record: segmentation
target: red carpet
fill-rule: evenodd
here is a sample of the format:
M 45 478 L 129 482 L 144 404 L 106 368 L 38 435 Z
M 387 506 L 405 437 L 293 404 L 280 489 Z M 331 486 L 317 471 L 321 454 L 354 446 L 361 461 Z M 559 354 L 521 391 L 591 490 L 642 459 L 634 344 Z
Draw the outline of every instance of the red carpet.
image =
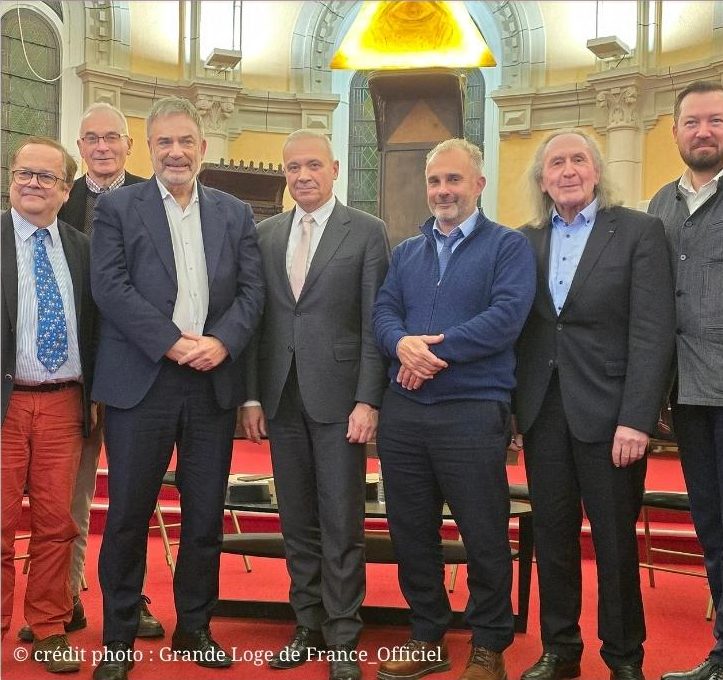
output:
M 206 670 L 189 663 L 164 661 L 175 622 L 170 571 L 166 565 L 160 539 L 154 537 L 149 540 L 149 568 L 145 592 L 152 598 L 151 608 L 167 629 L 165 640 L 138 641 L 136 649 L 144 658 L 130 673 L 131 680 L 172 680 L 225 678 L 236 680 L 326 680 L 329 668 L 325 663 L 315 662 L 290 671 L 271 671 L 258 659 L 284 645 L 293 627 L 293 623 L 249 620 L 215 619 L 213 623 L 214 636 L 240 660 L 229 670 Z M 666 670 L 690 667 L 702 659 L 712 645 L 711 623 L 705 620 L 708 593 L 705 580 L 658 572 L 656 576 L 657 587 L 651 590 L 644 575 L 643 585 L 648 631 L 644 669 L 649 680 L 656 679 Z M 252 573 L 246 573 L 240 558 L 224 555 L 222 559 L 221 598 L 230 598 L 285 601 L 287 597 L 288 580 L 283 561 L 252 558 Z M 86 661 L 80 673 L 73 676 L 84 680 L 92 675 L 93 653 L 101 649 L 101 598 L 95 569 L 100 542 L 100 535 L 91 535 L 88 556 L 88 591 L 82 595 L 90 627 L 70 635 L 71 644 L 83 651 Z M 3 643 L 0 673 L 6 680 L 32 680 L 51 677 L 40 664 L 22 659 L 31 646 L 15 642 L 15 632 L 23 623 L 22 604 L 25 579 L 18 563 L 18 581 L 11 632 Z M 598 654 L 599 644 L 596 635 L 596 589 L 594 563 L 584 560 L 584 603 L 581 623 L 587 647 L 584 654 L 582 677 L 586 680 L 607 680 L 608 673 Z M 515 680 L 540 654 L 536 580 L 533 573 L 532 597 L 528 633 L 517 637 L 505 656 L 510 680 Z M 378 667 L 377 650 L 404 642 L 409 631 L 405 628 L 367 626 L 359 646 L 369 659 L 363 666 L 364 680 L 375 678 Z M 368 592 L 365 604 L 405 605 L 396 582 L 396 568 L 383 565 L 369 565 L 368 570 Z M 684 489 L 678 461 L 657 459 L 648 474 L 648 488 Z M 444 680 L 455 680 L 462 672 L 469 650 L 469 634 L 462 631 L 450 633 L 448 638 L 453 665 L 451 672 L 430 676 Z M 268 469 L 267 450 L 237 442 L 233 469 L 254 472 Z M 462 609 L 466 600 L 465 573 L 461 569 L 456 592 L 450 598 L 455 609 Z M 524 471 L 521 466 L 510 468 L 510 482 L 524 482 Z

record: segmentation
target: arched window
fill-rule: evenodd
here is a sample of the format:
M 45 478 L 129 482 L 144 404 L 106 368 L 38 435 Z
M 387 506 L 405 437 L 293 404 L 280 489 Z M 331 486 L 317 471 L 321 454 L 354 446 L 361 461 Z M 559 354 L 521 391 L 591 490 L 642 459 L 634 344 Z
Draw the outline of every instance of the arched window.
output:
M 351 81 L 349 101 L 349 170 L 347 204 L 374 215 L 378 215 L 378 160 L 377 143 L 373 104 L 369 92 L 367 75 L 363 72 L 356 72 Z M 464 124 L 464 135 L 467 140 L 477 145 L 484 150 L 484 119 L 485 89 L 484 80 L 479 69 L 468 69 L 464 71 L 467 83 L 465 101 Z
M 61 68 L 61 52 L 58 40 L 49 22 L 38 13 L 27 9 L 13 9 L 3 15 L 0 28 L 3 42 L 1 69 L 3 100 L 0 139 L 2 170 L 1 200 L 3 209 L 8 208 L 8 181 L 9 159 L 25 137 L 32 136 L 44 136 L 59 139 L 60 81 L 44 82 L 57 78 Z

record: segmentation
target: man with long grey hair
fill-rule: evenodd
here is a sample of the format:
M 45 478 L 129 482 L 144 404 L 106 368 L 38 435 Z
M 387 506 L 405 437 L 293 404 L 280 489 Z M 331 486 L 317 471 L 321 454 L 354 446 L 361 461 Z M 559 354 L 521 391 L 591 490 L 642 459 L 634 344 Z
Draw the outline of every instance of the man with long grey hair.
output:
M 643 645 L 645 628 L 639 578 L 635 525 L 641 506 L 649 436 L 654 428 L 666 387 L 673 342 L 674 316 L 670 268 L 661 220 L 613 204 L 604 161 L 593 139 L 581 130 L 569 129 L 553 133 L 538 147 L 529 175 L 535 222 L 523 230 L 537 254 L 537 295 L 518 345 L 516 412 L 519 430 L 524 434 L 525 460 L 532 502 L 540 596 L 543 655 L 523 676 L 523 680 L 554 680 L 579 677 L 583 643 L 580 632 L 581 585 L 580 536 L 583 504 L 589 520 L 595 547 L 599 588 L 598 629 L 602 641 L 601 656 L 610 669 L 611 680 L 642 680 Z

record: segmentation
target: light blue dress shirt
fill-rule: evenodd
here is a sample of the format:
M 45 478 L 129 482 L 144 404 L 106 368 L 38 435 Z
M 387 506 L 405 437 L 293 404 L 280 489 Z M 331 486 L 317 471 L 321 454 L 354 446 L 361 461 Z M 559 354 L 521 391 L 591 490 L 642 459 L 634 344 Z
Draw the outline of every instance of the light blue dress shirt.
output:
M 463 234 L 449 249 L 453 253 L 460 244 L 474 229 L 480 212 L 476 210 L 457 227 Z M 433 226 L 433 232 L 435 239 L 437 251 L 437 255 L 439 256 L 446 240 L 447 236 L 440 231 L 437 220 L 435 218 L 435 222 Z
M 567 224 L 554 207 L 551 220 L 551 235 L 548 285 L 555 308 L 555 312 L 559 315 L 563 307 L 570 289 L 572 281 L 586 244 L 595 222 L 599 202 L 595 199 L 578 214 L 571 223 Z

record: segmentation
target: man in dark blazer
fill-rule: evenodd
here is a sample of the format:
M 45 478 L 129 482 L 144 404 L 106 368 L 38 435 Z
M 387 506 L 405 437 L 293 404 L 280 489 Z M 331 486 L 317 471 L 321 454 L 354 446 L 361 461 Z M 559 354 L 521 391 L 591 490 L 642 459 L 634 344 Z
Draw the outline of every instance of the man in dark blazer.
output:
M 128 134 L 127 122 L 122 112 L 108 103 L 100 102 L 89 106 L 81 118 L 77 146 L 88 171 L 73 183 L 67 202 L 61 208 L 57 217 L 90 237 L 95 202 L 99 194 L 145 180 L 124 171 L 125 163 L 132 149 L 133 141 Z M 97 405 L 93 426 L 88 436 L 83 441 L 71 508 L 72 516 L 78 527 L 78 536 L 74 542 L 70 570 L 70 585 L 73 598 L 72 616 L 65 630 L 70 632 L 87 627 L 87 622 L 80 594 L 83 579 L 92 500 L 95 492 L 96 475 L 102 442 L 103 422 L 103 409 Z M 164 634 L 162 624 L 150 614 L 145 599 L 142 605 L 138 637 L 158 637 Z M 18 635 L 21 640 L 32 641 L 32 632 L 29 626 L 23 626 Z
M 538 149 L 530 173 L 537 223 L 523 230 L 537 252 L 538 278 L 536 299 L 518 344 L 516 411 L 519 429 L 524 435 L 525 462 L 531 494 L 540 591 L 543 656 L 521 676 L 525 680 L 552 680 L 578 677 L 583 644 L 578 623 L 581 603 L 580 533 L 582 516 L 581 501 L 590 522 L 597 561 L 599 590 L 598 627 L 602 643 L 601 654 L 614 680 L 641 680 L 645 633 L 635 527 L 641 506 L 646 465 L 645 452 L 666 390 L 673 343 L 674 315 L 670 269 L 661 221 L 645 214 L 612 205 L 604 164 L 594 141 L 579 130 L 562 130 L 550 136 Z
M 2 637 L 7 633 L 12 613 L 15 576 L 14 543 L 25 487 L 30 499 L 32 534 L 29 550 L 31 561 L 25 599 L 25 616 L 35 637 L 33 655 L 53 673 L 79 669 L 79 659 L 69 646 L 64 627 L 71 618 L 72 600 L 68 580 L 72 547 L 78 531 L 71 515 L 71 503 L 82 439 L 91 429 L 90 392 L 93 375 L 96 312 L 90 292 L 88 238 L 56 218 L 67 197 L 77 166 L 62 145 L 50 139 L 28 138 L 11 158 L 10 211 L 2 214 L 2 422 Z
M 91 287 L 101 314 L 101 331 L 93 399 L 106 405 L 105 437 L 109 468 L 109 507 L 99 562 L 99 576 L 104 598 L 104 658 L 94 673 L 95 680 L 123 680 L 132 665 L 131 652 L 138 624 L 149 520 L 175 445 L 177 450 L 177 482 L 184 516 L 174 583 L 177 624 L 170 649 L 186 653 L 200 666 L 227 667 L 233 661 L 211 637 L 209 622 L 217 597 L 224 500 L 231 457 L 236 408 L 243 400 L 243 373 L 240 356 L 257 325 L 263 305 L 263 279 L 251 207 L 224 193 L 199 185 L 196 178 L 206 147 L 200 115 L 188 100 L 170 97 L 155 103 L 147 120 L 148 141 L 155 174 L 149 181 L 113 191 L 97 200 L 92 245 Z
M 363 532 L 366 460 L 363 445 L 376 435 L 377 411 L 384 387 L 384 363 L 375 346 L 371 328 L 371 312 L 375 297 L 387 271 L 389 248 L 383 221 L 342 204 L 333 196 L 333 182 L 339 171 L 328 138 L 317 132 L 299 130 L 288 137 L 283 148 L 284 171 L 296 208 L 263 221 L 258 229 L 267 287 L 267 299 L 262 324 L 248 362 L 248 399 L 261 401 L 244 408 L 244 426 L 247 437 L 258 442 L 268 426 L 275 484 L 291 582 L 290 599 L 298 624 L 293 640 L 269 662 L 273 668 L 292 668 L 308 660 L 308 650 L 324 643 L 340 653 L 331 659 L 331 680 L 353 680 L 360 677 L 360 669 L 352 657 L 362 626 L 358 611 L 365 593 L 364 537 Z

